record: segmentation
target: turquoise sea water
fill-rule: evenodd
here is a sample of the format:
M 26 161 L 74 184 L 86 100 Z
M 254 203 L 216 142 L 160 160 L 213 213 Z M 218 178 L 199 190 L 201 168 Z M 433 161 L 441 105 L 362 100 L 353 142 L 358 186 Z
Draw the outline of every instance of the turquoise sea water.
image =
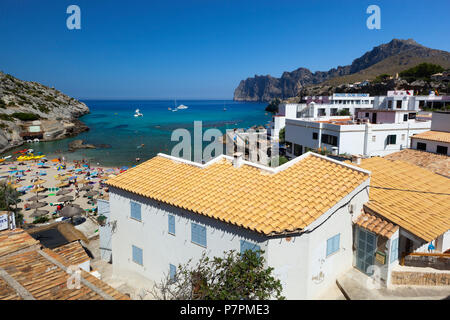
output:
M 177 142 L 170 141 L 172 131 L 178 128 L 185 128 L 192 132 L 194 121 L 202 121 L 203 129 L 216 128 L 225 133 L 225 129 L 246 128 L 256 125 L 266 125 L 272 116 L 264 112 L 266 103 L 253 103 L 217 100 L 177 100 L 177 105 L 184 104 L 189 108 L 173 112 L 167 109 L 174 108 L 174 101 L 152 100 L 148 101 L 128 100 L 115 101 L 111 100 L 83 100 L 90 109 L 91 113 L 80 118 L 91 130 L 72 138 L 56 141 L 27 144 L 6 153 L 10 155 L 12 151 L 30 148 L 42 152 L 49 157 L 63 153 L 68 160 L 87 158 L 93 163 L 108 166 L 134 165 L 137 157 L 141 158 L 141 162 L 154 156 L 159 152 L 170 154 L 171 149 Z M 97 145 L 109 145 L 109 148 L 89 149 L 84 149 L 71 153 L 67 153 L 69 142 L 76 139 L 82 139 L 87 143 Z M 144 117 L 134 117 L 135 109 L 139 109 Z M 144 147 L 137 147 L 144 143 Z

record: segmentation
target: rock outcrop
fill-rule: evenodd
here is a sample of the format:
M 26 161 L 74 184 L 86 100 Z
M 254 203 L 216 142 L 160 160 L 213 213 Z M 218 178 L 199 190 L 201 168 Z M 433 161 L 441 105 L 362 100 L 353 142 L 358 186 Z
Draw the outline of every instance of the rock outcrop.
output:
M 34 135 L 39 137 L 40 140 L 49 140 L 60 139 L 78 134 L 78 133 L 90 129 L 77 118 L 90 112 L 88 107 L 83 103 L 62 93 L 54 88 L 50 88 L 39 83 L 20 80 L 8 74 L 0 72 L 0 151 L 3 151 L 23 143 L 26 132 L 28 127 L 34 125 L 34 131 L 40 128 L 40 133 L 30 132 L 30 136 Z
M 353 61 L 351 65 L 337 67 L 324 72 L 322 71 L 312 72 L 308 69 L 304 68 L 300 68 L 291 72 L 284 72 L 280 78 L 273 77 L 269 75 L 263 76 L 257 76 L 241 81 L 234 93 L 234 100 L 239 101 L 269 101 L 275 98 L 284 99 L 298 96 L 305 87 L 321 84 L 334 86 L 355 81 L 370 80 L 381 74 L 386 73 L 393 75 L 398 72 L 402 71 L 422 62 L 427 62 L 440 64 L 443 68 L 450 68 L 450 52 L 432 49 L 423 46 L 411 39 L 405 40 L 394 39 L 390 42 L 376 47 L 366 53 Z

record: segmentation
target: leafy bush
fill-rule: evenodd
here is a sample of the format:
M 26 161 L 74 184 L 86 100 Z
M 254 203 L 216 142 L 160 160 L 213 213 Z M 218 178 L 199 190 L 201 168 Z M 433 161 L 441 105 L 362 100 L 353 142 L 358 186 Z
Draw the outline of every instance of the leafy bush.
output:
M 341 110 L 339 110 L 338 113 L 339 116 L 349 116 L 350 114 L 349 110 L 343 109 Z
M 277 113 L 278 111 L 279 105 L 281 102 L 281 100 L 277 98 L 275 98 L 266 106 L 265 111 L 273 113 Z
M 175 273 L 175 277 L 171 279 L 169 274 L 160 284 L 156 284 L 152 293 L 157 300 L 191 300 L 252 300 L 285 299 L 281 294 L 282 290 L 282 286 L 280 281 L 273 276 L 273 267 L 265 267 L 265 260 L 263 256 L 263 251 L 256 251 L 248 250 L 243 253 L 239 253 L 233 250 L 224 252 L 224 257 L 217 257 L 209 258 L 204 253 L 196 265 L 191 266 L 191 260 L 187 263 L 183 265 L 179 265 Z
M 50 220 L 48 216 L 47 218 L 46 214 L 45 216 L 43 216 L 36 218 L 33 222 L 33 224 L 44 223 L 49 221 Z
M 399 76 L 408 81 L 409 82 L 421 79 L 429 81 L 432 74 L 439 73 L 444 71 L 443 67 L 439 65 L 428 63 L 422 63 L 414 67 L 406 70 L 399 73 Z
M 40 117 L 36 114 L 32 113 L 28 113 L 18 112 L 12 114 L 12 117 L 16 118 L 22 121 L 32 121 L 40 119 Z
M 12 121 L 14 120 L 13 117 L 9 116 L 11 115 L 5 114 L 0 114 L 0 119 L 3 120 L 8 121 Z
M 6 109 L 6 104 L 1 98 L 0 101 L 0 108 Z

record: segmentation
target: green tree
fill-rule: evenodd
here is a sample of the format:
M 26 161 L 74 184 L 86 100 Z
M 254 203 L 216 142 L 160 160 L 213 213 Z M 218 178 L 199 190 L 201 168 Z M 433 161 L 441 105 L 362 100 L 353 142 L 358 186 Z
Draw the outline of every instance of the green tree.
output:
M 20 209 L 17 208 L 17 203 L 21 202 L 19 200 L 20 193 L 9 185 L 3 182 L 4 183 L 0 183 L 0 210 L 5 211 L 14 212 L 15 216 L 16 224 L 20 226 L 23 221 L 23 214 L 20 213 Z
M 285 299 L 281 294 L 282 288 L 281 282 L 272 275 L 273 267 L 264 268 L 265 260 L 262 255 L 264 251 L 254 251 L 248 250 L 242 254 L 233 250 L 224 252 L 224 257 L 217 257 L 209 258 L 204 253 L 195 266 L 191 266 L 191 261 L 183 265 L 179 265 L 175 277 L 171 279 L 168 274 L 157 286 L 156 284 L 152 293 L 155 298 L 167 300 L 189 299 L 202 300 L 253 300 L 276 299 Z
M 283 129 L 280 129 L 279 133 L 279 137 L 280 143 L 284 144 L 285 142 L 285 127 L 281 128 Z
M 281 102 L 281 100 L 277 98 L 275 98 L 266 106 L 265 111 L 270 112 L 274 114 L 278 112 L 279 105 Z
M 345 109 L 341 109 L 343 110 L 339 110 L 338 113 L 339 116 L 349 116 L 350 114 L 349 110 Z
M 414 81 L 420 79 L 429 81 L 432 74 L 439 73 L 444 71 L 443 67 L 439 65 L 428 63 L 422 63 L 414 67 L 406 70 L 399 73 L 399 76 L 408 81 L 409 82 Z
M 386 74 L 382 74 L 378 76 L 374 79 L 374 83 L 380 83 L 385 82 L 390 79 L 391 75 L 384 73 Z

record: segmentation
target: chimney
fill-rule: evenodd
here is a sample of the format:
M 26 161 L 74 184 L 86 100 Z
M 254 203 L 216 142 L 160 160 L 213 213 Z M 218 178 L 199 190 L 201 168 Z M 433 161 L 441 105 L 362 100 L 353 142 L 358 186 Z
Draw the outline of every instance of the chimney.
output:
M 332 147 L 332 155 L 333 155 L 337 156 L 338 154 L 338 148 L 336 147 Z
M 238 168 L 242 165 L 243 159 L 242 154 L 241 152 L 237 152 L 233 154 L 233 167 Z
M 359 165 L 361 164 L 361 160 L 362 156 L 360 155 L 352 155 L 352 163 L 357 164 L 355 165 Z

